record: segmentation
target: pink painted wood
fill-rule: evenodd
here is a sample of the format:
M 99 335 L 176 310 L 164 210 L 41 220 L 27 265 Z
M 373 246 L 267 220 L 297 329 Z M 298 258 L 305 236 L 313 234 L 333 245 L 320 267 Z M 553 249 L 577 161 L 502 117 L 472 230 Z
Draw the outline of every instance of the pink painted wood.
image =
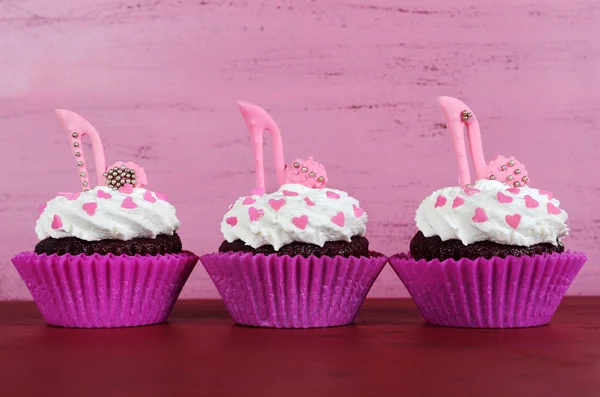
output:
M 168 194 L 182 220 L 181 233 L 185 246 L 199 254 L 217 249 L 221 241 L 218 222 L 230 203 L 254 187 L 254 164 L 248 134 L 235 101 L 247 100 L 265 107 L 281 128 L 288 158 L 308 152 L 328 168 L 329 186 L 350 191 L 369 214 L 369 236 L 375 249 L 388 253 L 406 250 L 414 229 L 414 212 L 421 199 L 437 188 L 457 183 L 456 157 L 435 97 L 442 95 L 456 96 L 473 108 L 482 124 L 486 154 L 511 153 L 526 164 L 534 185 L 552 191 L 569 213 L 572 236 L 565 241 L 569 248 L 588 252 L 590 260 L 570 290 L 570 294 L 599 294 L 600 218 L 597 153 L 600 149 L 600 36 L 596 35 L 600 11 L 595 0 L 566 1 L 510 0 L 501 2 L 418 0 L 251 1 L 67 0 L 0 1 L 0 226 L 0 299 L 27 299 L 31 297 L 8 260 L 18 251 L 32 249 L 37 240 L 33 230 L 39 205 L 60 191 L 79 191 L 79 179 L 53 108 L 68 108 L 83 115 L 101 132 L 109 163 L 128 158 L 146 168 L 151 188 Z M 184 290 L 183 297 L 216 297 L 217 293 L 200 265 Z M 376 284 L 370 296 L 407 296 L 400 282 L 387 267 Z M 274 175 L 269 149 L 265 150 L 267 173 Z M 267 189 L 276 187 L 275 178 L 269 179 Z

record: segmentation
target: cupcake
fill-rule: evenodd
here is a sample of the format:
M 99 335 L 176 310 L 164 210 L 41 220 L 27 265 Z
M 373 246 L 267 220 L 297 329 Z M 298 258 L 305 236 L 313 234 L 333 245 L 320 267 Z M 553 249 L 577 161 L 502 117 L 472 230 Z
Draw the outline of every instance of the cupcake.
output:
M 584 254 L 565 250 L 562 239 L 568 235 L 567 214 L 549 191 L 533 188 L 525 167 L 513 157 L 499 156 L 488 164 L 484 159 L 478 121 L 472 111 L 459 100 L 442 96 L 438 101 L 445 115 L 458 160 L 459 185 L 438 190 L 423 200 L 416 212 L 416 223 L 418 231 L 410 243 L 410 253 L 396 255 L 390 258 L 390 264 L 405 285 L 426 321 L 437 325 L 457 327 L 494 328 L 528 327 L 548 324 L 571 283 L 587 259 Z M 470 152 L 477 178 L 472 185 L 464 139 L 464 126 L 467 130 Z
M 184 284 L 198 260 L 196 255 L 183 250 L 180 238 L 176 233 L 180 223 L 176 216 L 176 211 L 164 195 L 145 189 L 147 181 L 143 168 L 133 163 L 118 162 L 107 168 L 101 140 L 95 129 L 85 120 L 76 114 L 65 110 L 56 110 L 67 132 L 76 162 L 83 192 L 60 193 L 41 207 L 35 230 L 40 241 L 32 252 L 23 252 L 11 259 L 31 294 L 47 324 L 64 327 L 104 328 L 138 326 L 159 323 L 166 320 Z M 87 135 L 93 145 L 98 186 L 92 188 L 83 151 L 82 138 Z
M 240 324 L 259 327 L 296 328 L 326 327 L 345 325 L 353 321 L 368 292 L 387 261 L 385 256 L 369 250 L 369 242 L 365 236 L 367 215 L 358 201 L 343 191 L 325 187 L 328 181 L 325 169 L 310 157 L 306 160 L 296 159 L 291 166 L 285 166 L 281 136 L 275 123 L 263 109 L 248 103 L 240 102 L 239 106 L 250 132 L 256 167 L 256 188 L 230 205 L 221 222 L 221 229 L 224 239 L 217 253 L 203 255 L 200 259 L 223 299 L 234 321 Z M 266 129 L 271 133 L 274 150 L 273 154 L 279 189 L 266 194 L 263 158 L 263 133 Z

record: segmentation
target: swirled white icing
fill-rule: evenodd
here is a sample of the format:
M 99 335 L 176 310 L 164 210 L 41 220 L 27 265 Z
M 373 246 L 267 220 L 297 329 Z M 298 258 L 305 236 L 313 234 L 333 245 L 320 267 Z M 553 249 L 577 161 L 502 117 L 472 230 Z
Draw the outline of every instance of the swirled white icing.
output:
M 286 244 L 294 242 L 310 243 L 322 246 L 328 241 L 351 241 L 351 237 L 364 235 L 366 230 L 367 214 L 361 209 L 358 201 L 342 191 L 331 189 L 314 189 L 298 184 L 284 184 L 275 193 L 242 197 L 237 200 L 224 215 L 221 225 L 221 230 L 226 240 L 232 242 L 239 239 L 255 249 L 264 245 L 272 245 L 276 251 Z
M 511 188 L 497 181 L 479 180 L 473 189 L 456 187 L 443 188 L 428 196 L 420 205 L 416 213 L 417 228 L 427 237 L 437 235 L 444 241 L 452 239 L 459 239 L 466 245 L 481 241 L 489 241 L 509 245 L 529 246 L 541 243 L 551 243 L 557 246 L 557 241 L 568 234 L 567 222 L 568 214 L 559 208 L 560 202 L 552 197 L 551 193 L 527 187 Z
M 58 196 L 49 201 L 41 210 L 41 214 L 37 221 L 35 230 L 40 240 L 50 237 L 54 238 L 75 237 L 88 241 L 97 241 L 107 239 L 128 240 L 139 237 L 154 238 L 158 235 L 172 235 L 178 228 L 180 223 L 176 216 L 176 209 L 161 195 L 142 188 L 131 188 L 128 193 L 125 189 L 116 191 L 104 186 L 99 186 L 89 191 L 80 193 L 70 193 Z

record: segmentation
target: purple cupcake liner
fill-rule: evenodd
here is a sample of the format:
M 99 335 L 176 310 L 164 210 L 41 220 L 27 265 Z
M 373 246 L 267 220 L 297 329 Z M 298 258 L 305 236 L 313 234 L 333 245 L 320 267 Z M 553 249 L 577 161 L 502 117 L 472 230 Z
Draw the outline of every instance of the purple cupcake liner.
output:
M 27 286 L 45 321 L 51 325 L 63 327 L 90 328 L 110 328 L 148 325 L 164 322 L 170 313 L 182 288 L 198 260 L 197 256 L 189 252 L 154 256 L 102 255 L 39 255 L 32 252 L 19 253 L 11 260 Z
M 453 327 L 486 328 L 515 328 L 539 326 L 547 324 L 554 314 L 567 290 L 587 259 L 586 254 L 567 251 L 561 254 L 557 253 L 528 256 L 485 259 L 481 258 L 476 259 L 417 261 L 406 254 L 393 255 L 389 261 L 393 269 L 405 285 L 425 320 L 432 324 Z
M 220 294 L 230 314 L 235 322 L 243 325 L 278 328 L 306 328 L 339 326 L 349 324 L 353 321 L 374 282 L 387 262 L 387 257 L 373 252 L 370 257 L 319 257 L 284 256 L 229 252 L 205 254 L 200 259 Z

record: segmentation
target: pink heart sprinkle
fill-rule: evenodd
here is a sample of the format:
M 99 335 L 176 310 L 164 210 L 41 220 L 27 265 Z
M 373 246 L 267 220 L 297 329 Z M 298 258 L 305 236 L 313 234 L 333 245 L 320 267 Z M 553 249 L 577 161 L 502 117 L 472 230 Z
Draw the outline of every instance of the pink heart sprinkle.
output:
M 475 209 L 475 214 L 472 218 L 472 221 L 476 223 L 482 223 L 487 221 L 489 219 L 488 218 L 483 208 L 479 208 L 479 207 Z
M 65 192 L 64 197 L 72 201 L 77 199 L 78 197 L 79 199 L 80 193 L 78 192 L 74 193 L 66 193 Z
M 237 217 L 229 217 L 227 218 L 226 219 L 226 223 L 232 226 L 232 227 L 236 226 L 237 222 L 238 222 Z
M 133 209 L 137 208 L 137 206 L 130 195 L 123 200 L 121 207 L 127 209 Z
M 296 192 L 285 190 L 283 190 L 284 197 L 285 196 L 297 196 L 300 195 Z
M 58 229 L 63 227 L 63 225 L 61 219 L 59 215 L 56 214 L 53 216 L 53 220 L 51 226 L 54 229 Z
M 112 198 L 112 195 L 100 189 L 97 192 L 97 197 L 100 198 L 104 199 L 108 199 Z
M 151 191 L 147 190 L 146 191 L 143 196 L 144 200 L 145 200 L 151 203 L 155 203 L 157 201 L 152 194 Z
M 310 200 L 310 198 L 306 197 L 305 196 L 304 200 L 308 206 L 315 206 L 315 203 Z
M 341 196 L 338 194 L 332 191 L 327 191 L 326 195 L 327 195 L 328 198 L 335 199 L 340 199 Z
M 125 184 L 124 186 L 118 189 L 118 190 L 120 193 L 129 194 L 133 193 L 134 190 L 132 185 L 130 184 Z
M 160 200 L 167 201 L 168 199 L 167 195 L 157 192 L 155 192 L 156 197 Z
M 481 193 L 479 192 L 481 191 L 475 188 L 467 188 L 463 189 L 466 195 L 471 196 L 472 196 L 477 193 Z
M 464 204 L 464 200 L 460 197 L 457 196 L 454 200 L 452 206 L 452 208 L 456 208 Z
M 39 213 L 42 214 L 46 208 L 47 207 L 47 203 L 46 203 L 42 205 L 40 205 L 39 209 Z
M 511 203 L 513 200 L 513 198 L 502 193 L 503 192 L 498 192 L 497 194 L 497 198 L 500 203 Z
M 535 208 L 539 206 L 539 202 L 529 195 L 525 195 L 525 204 L 527 208 Z
M 275 200 L 277 199 L 270 199 L 268 203 L 275 211 L 278 211 L 281 207 L 285 205 L 286 203 L 285 199 L 282 198 L 282 199 Z
M 554 198 L 553 197 L 553 194 L 551 192 L 543 190 L 538 190 L 540 194 L 545 195 L 550 199 Z
M 547 205 L 547 209 L 548 213 L 553 215 L 557 215 L 561 213 L 561 209 L 549 202 Z
M 343 227 L 345 223 L 345 217 L 343 212 L 338 212 L 337 215 L 333 216 L 331 219 L 332 222 L 337 225 L 341 227 Z
M 359 218 L 363 215 L 365 211 L 361 208 L 356 206 L 357 205 L 353 205 L 353 208 L 355 217 Z
M 302 230 L 304 230 L 308 222 L 308 216 L 304 215 L 301 216 L 292 218 L 292 223 L 298 228 Z
M 440 195 L 439 197 L 438 195 L 434 208 L 442 207 L 446 204 L 447 200 L 444 196 Z
M 507 215 L 505 218 L 506 223 L 514 229 L 517 229 L 521 219 L 521 215 L 520 214 L 516 214 L 514 215 Z
M 250 193 L 253 195 L 262 196 L 264 194 L 265 190 L 264 188 L 254 188 L 256 189 L 252 189 Z
M 507 189 L 507 191 L 513 194 L 518 194 L 520 193 L 520 189 L 515 187 Z
M 97 208 L 97 203 L 93 202 L 89 202 L 82 205 L 82 209 L 90 216 L 94 216 Z
M 251 221 L 254 222 L 261 218 L 264 214 L 264 211 L 261 209 L 257 209 L 253 207 L 249 207 L 248 212 L 249 210 L 249 216 Z
M 250 205 L 256 202 L 256 200 L 251 197 L 247 197 L 243 200 L 243 204 L 246 205 Z

